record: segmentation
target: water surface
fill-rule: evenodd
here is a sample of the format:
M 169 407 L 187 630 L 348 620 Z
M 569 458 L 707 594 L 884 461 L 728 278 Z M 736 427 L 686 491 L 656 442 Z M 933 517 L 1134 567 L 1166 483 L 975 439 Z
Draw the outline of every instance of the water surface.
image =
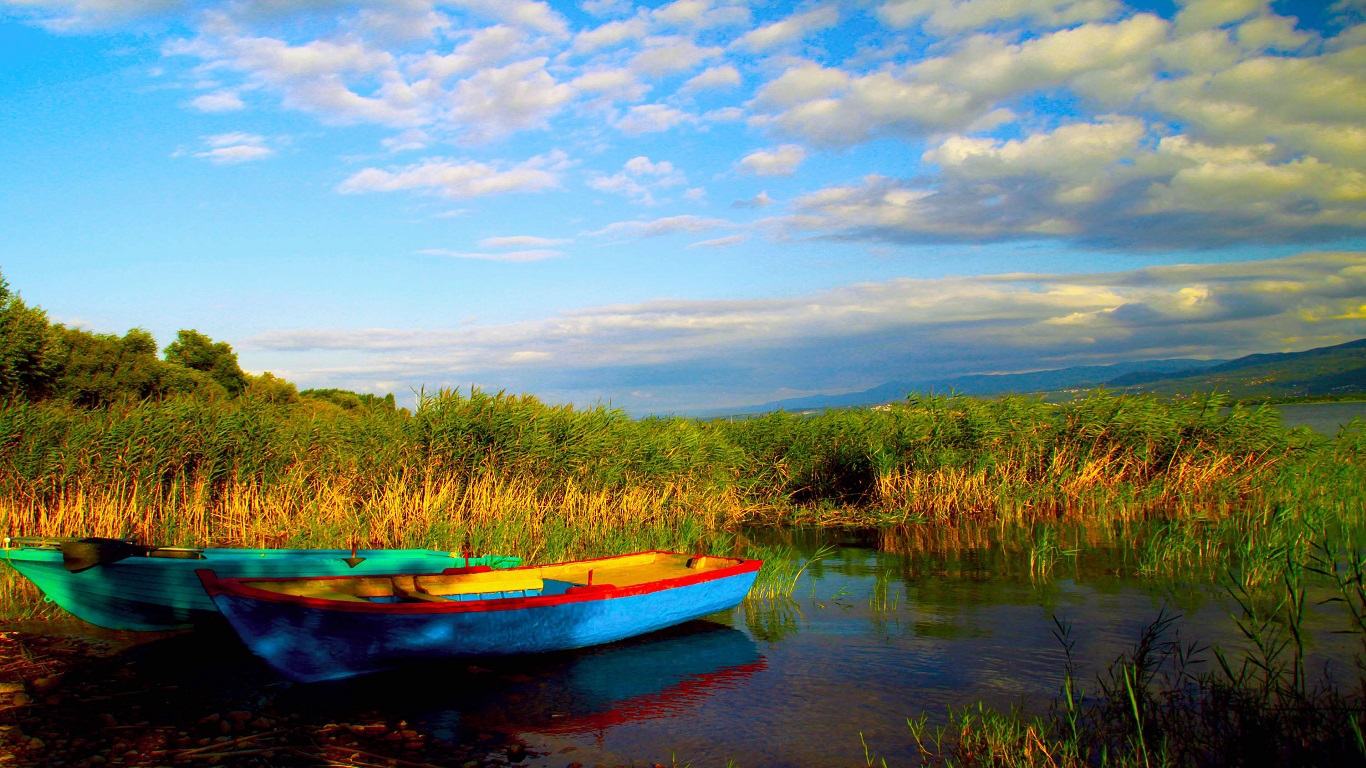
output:
M 1283 424 L 1288 427 L 1306 426 L 1324 435 L 1336 436 L 1342 427 L 1346 426 L 1356 419 L 1366 420 L 1366 401 L 1354 401 L 1352 402 L 1302 403 L 1277 405 L 1273 407 L 1281 413 Z
M 408 670 L 318 686 L 294 686 L 280 702 L 281 706 L 335 708 L 339 718 L 364 706 L 403 717 L 443 739 L 481 731 L 514 734 L 547 756 L 530 759 L 526 765 L 690 763 L 694 766 L 849 766 L 863 759 L 863 746 L 892 765 L 918 764 L 905 719 L 925 713 L 942 723 L 949 709 L 980 702 L 1043 711 L 1060 688 L 1066 663 L 1054 618 L 1070 626 L 1079 678 L 1089 690 L 1117 655 L 1133 647 L 1140 634 L 1161 612 L 1181 614 L 1173 629 L 1183 637 L 1234 649 L 1242 646 L 1223 592 L 1218 586 L 1137 579 L 1134 550 L 1063 537 L 1066 548 L 1079 550 L 1059 561 L 1049 578 L 1031 577 L 1027 552 L 1007 549 L 983 534 L 966 546 L 935 551 L 892 534 L 812 533 L 795 535 L 792 544 L 809 555 L 821 544 L 840 544 L 829 557 L 806 571 L 792 599 L 752 600 L 739 608 L 654 635 L 583 651 Z M 1311 668 L 1350 674 L 1359 639 L 1329 632 L 1345 625 L 1329 606 L 1313 606 L 1309 617 Z

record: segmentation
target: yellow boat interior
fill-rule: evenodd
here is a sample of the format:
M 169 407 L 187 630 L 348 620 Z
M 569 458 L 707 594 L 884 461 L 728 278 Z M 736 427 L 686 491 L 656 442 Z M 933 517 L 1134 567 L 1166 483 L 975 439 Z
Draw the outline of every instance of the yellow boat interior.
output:
M 565 594 L 586 588 L 627 587 L 671 579 L 733 566 L 744 561 L 736 558 L 657 552 L 646 552 L 596 560 L 507 569 L 442 574 L 347 577 L 316 579 L 253 580 L 250 585 L 255 588 L 287 595 L 340 601 L 381 603 L 470 601 Z

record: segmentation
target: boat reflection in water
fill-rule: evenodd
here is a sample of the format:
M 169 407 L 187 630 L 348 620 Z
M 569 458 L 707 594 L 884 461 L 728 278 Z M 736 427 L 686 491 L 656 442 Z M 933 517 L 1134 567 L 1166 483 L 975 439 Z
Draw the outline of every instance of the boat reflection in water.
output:
M 410 722 L 421 723 L 436 739 L 459 740 L 462 730 L 485 729 L 567 735 L 598 733 L 623 725 L 665 718 L 696 709 L 708 699 L 744 685 L 749 678 L 767 666 L 754 641 L 742 631 L 707 620 L 696 620 L 673 628 L 616 643 L 574 651 L 490 660 L 489 665 L 452 670 L 445 686 L 434 680 L 430 672 L 423 679 L 424 691 L 448 690 L 446 698 L 428 693 L 420 703 L 412 700 L 411 672 L 382 674 L 374 680 L 391 690 L 407 690 Z

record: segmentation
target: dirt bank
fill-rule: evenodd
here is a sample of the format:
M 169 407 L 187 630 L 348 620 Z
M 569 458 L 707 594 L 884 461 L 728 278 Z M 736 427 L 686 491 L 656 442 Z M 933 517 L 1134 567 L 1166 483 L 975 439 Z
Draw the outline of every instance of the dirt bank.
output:
M 200 631 L 162 634 L 113 633 L 55 623 L 45 626 L 0 624 L 0 768 L 27 766 L 53 767 L 218 765 L 233 766 L 281 766 L 302 765 L 483 768 L 521 763 L 529 754 L 514 737 L 487 731 L 459 731 L 438 739 L 424 723 L 412 723 L 339 696 L 329 701 L 327 688 L 303 697 L 250 656 L 232 636 Z

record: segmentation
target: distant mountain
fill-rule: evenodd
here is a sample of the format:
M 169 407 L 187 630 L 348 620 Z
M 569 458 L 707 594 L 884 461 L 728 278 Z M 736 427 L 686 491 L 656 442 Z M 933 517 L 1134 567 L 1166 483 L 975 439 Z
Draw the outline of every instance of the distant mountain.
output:
M 956 393 L 983 396 L 1097 387 L 1117 377 L 1133 374 L 1173 375 L 1227 363 L 1223 360 L 1164 359 L 1093 366 L 1080 366 L 1012 374 L 978 374 L 903 382 L 891 382 L 863 391 L 840 394 L 821 394 L 769 402 L 765 404 L 699 412 L 692 415 L 703 418 L 764 413 L 780 410 L 803 411 L 876 405 L 901 400 L 911 393 Z
M 1356 341 L 1294 353 L 1254 354 L 1215 365 L 1170 373 L 1135 372 L 1116 377 L 1106 382 L 1106 387 L 1164 395 L 1219 391 L 1240 398 L 1333 395 L 1366 392 L 1366 338 Z
M 1081 366 L 1013 374 L 977 374 L 938 379 L 888 383 L 858 392 L 831 395 L 821 394 L 775 401 L 758 405 L 693 413 L 700 418 L 758 414 L 781 410 L 796 412 L 876 405 L 900 400 L 913 393 L 950 393 L 989 396 L 1011 393 L 1055 393 L 1100 387 L 1166 395 L 1218 391 L 1240 398 L 1334 395 L 1366 392 L 1366 338 L 1356 341 L 1294 353 L 1255 354 L 1232 360 L 1161 359 L 1099 366 Z

